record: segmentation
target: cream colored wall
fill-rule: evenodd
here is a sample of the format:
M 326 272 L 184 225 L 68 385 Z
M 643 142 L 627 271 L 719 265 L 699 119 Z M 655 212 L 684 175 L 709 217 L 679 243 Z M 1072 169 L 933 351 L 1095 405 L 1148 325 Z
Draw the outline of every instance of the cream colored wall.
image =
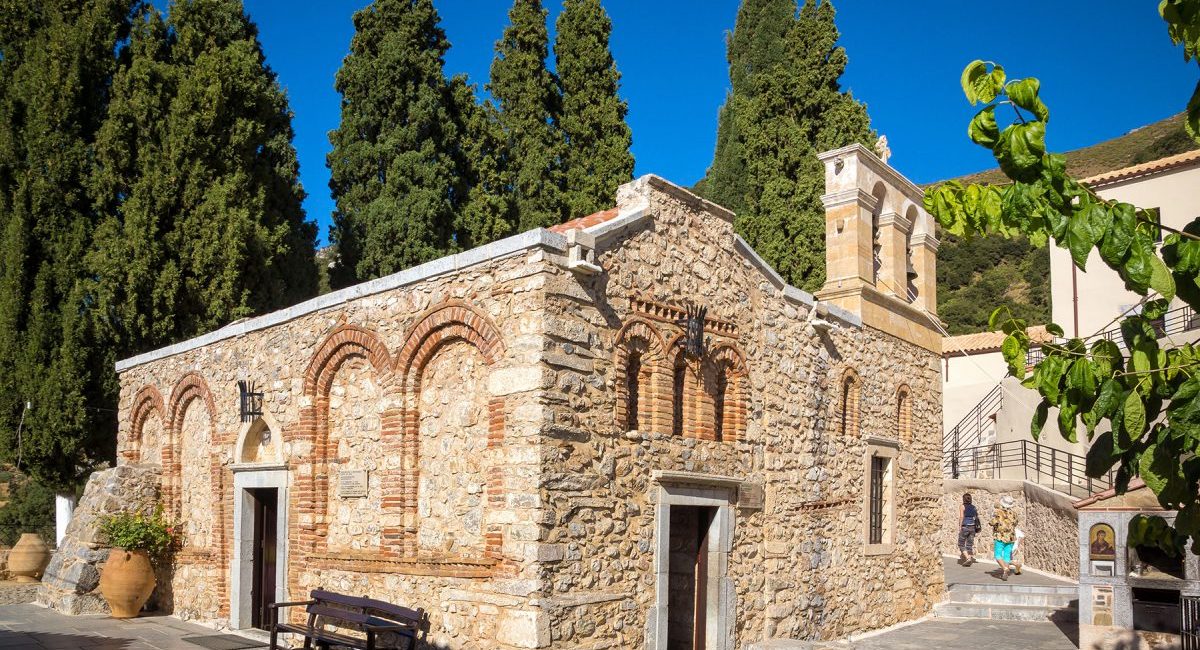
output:
M 1007 367 L 999 351 L 962 356 L 956 353 L 942 361 L 944 403 L 943 408 L 943 431 L 948 431 L 953 427 L 982 399 L 993 389 L 1006 374 Z
M 1139 300 L 1138 296 L 1125 290 L 1121 279 L 1106 266 L 1094 250 L 1089 258 L 1086 272 L 1075 270 L 1078 291 L 1079 311 L 1078 333 L 1076 332 L 1073 310 L 1071 257 L 1066 249 L 1050 246 L 1052 302 L 1052 315 L 1054 322 L 1062 326 L 1067 335 L 1088 336 L 1102 329 L 1119 314 L 1122 307 L 1134 304 Z M 1193 166 L 1146 178 L 1131 180 L 1104 186 L 1097 192 L 1105 199 L 1124 201 L 1142 208 L 1160 208 L 1163 223 L 1179 229 L 1200 215 L 1200 166 Z

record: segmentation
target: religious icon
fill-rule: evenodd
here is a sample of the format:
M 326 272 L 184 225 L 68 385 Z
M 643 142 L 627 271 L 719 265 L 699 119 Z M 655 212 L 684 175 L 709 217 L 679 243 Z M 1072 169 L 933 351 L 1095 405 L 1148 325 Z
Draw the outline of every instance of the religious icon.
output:
M 1089 558 L 1092 560 L 1111 560 L 1115 559 L 1116 550 L 1113 544 L 1115 539 L 1115 535 L 1111 526 L 1106 524 L 1096 524 L 1089 530 Z

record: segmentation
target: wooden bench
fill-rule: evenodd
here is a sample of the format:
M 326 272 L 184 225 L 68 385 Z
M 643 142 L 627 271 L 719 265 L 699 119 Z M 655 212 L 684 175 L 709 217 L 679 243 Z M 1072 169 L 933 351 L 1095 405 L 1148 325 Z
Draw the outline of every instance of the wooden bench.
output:
M 339 646 L 364 650 L 406 649 L 415 650 L 418 640 L 424 640 L 428 625 L 424 609 L 412 609 L 365 597 L 355 597 L 319 589 L 311 591 L 310 600 L 270 604 L 270 650 L 282 650 L 277 641 L 280 634 L 292 634 L 304 637 L 304 648 Z M 305 605 L 308 620 L 303 625 L 279 622 L 279 609 Z M 356 636 L 348 632 L 360 631 L 366 636 Z M 384 637 L 384 645 L 377 645 L 380 636 Z M 326 628 L 331 626 L 339 628 L 337 632 Z M 386 641 L 390 635 L 395 641 Z

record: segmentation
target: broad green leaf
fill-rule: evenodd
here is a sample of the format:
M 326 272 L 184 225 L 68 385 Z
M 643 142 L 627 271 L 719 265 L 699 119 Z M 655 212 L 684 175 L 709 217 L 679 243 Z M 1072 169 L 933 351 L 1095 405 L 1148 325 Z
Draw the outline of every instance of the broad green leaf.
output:
M 1124 403 L 1124 415 L 1123 426 L 1131 441 L 1137 441 L 1145 430 L 1146 420 L 1145 408 L 1141 396 L 1135 391 L 1129 391 Z
M 1078 442 L 1076 417 L 1078 413 L 1078 404 L 1074 402 L 1065 402 L 1059 405 L 1058 422 L 1061 435 L 1067 440 L 1073 443 Z
M 1041 383 L 1039 387 L 1041 394 L 1053 403 L 1058 403 L 1060 395 L 1060 384 L 1066 368 L 1066 363 L 1062 356 L 1052 355 L 1047 357 L 1038 365 L 1042 372 Z
M 1164 316 L 1169 309 L 1170 305 L 1169 298 L 1158 298 L 1160 299 L 1149 300 L 1144 303 L 1141 312 L 1142 317 L 1152 320 L 1158 319 Z
M 980 101 L 980 97 L 976 89 L 979 80 L 987 75 L 987 70 L 986 64 L 981 60 L 975 60 L 968 64 L 963 70 L 960 81 L 962 89 L 969 102 L 973 105 Z M 992 101 L 989 98 L 985 103 Z
M 1133 238 L 1136 221 L 1134 207 L 1126 203 L 1118 203 L 1112 210 L 1113 219 L 1101 243 L 1100 250 L 1101 256 L 1109 266 L 1119 266 L 1124 262 Z
M 1124 361 L 1119 347 L 1112 341 L 1101 337 L 1091 345 L 1091 353 L 1093 361 L 1096 365 L 1096 373 L 1098 377 L 1103 378 L 1111 377 L 1114 371 L 1124 367 Z
M 1048 121 L 1049 113 L 1048 109 L 1038 96 L 1040 84 L 1039 80 L 1035 78 L 1028 78 L 1009 82 L 1005 88 L 1006 94 L 1016 105 L 1033 113 L 1039 121 Z
M 1068 371 L 1066 383 L 1068 388 L 1077 390 L 1086 395 L 1091 395 L 1095 393 L 1096 389 L 1096 380 L 1093 369 L 1093 365 L 1091 361 L 1085 358 L 1079 358 L 1072 362 Z
M 995 116 L 995 106 L 988 106 L 977 113 L 970 123 L 968 129 L 968 136 L 974 142 L 990 150 L 995 144 L 999 135 L 999 130 Z
M 1014 124 L 1007 127 L 1001 132 L 994 150 L 994 155 L 1004 173 L 1012 179 L 1031 182 L 1037 179 L 1039 165 L 1045 152 L 1045 124 L 1041 122 L 1031 122 L 1023 124 Z
M 1157 446 L 1156 444 L 1151 444 L 1141 456 L 1139 460 L 1139 475 L 1150 489 L 1157 495 L 1162 492 L 1166 485 L 1167 479 L 1158 472 L 1158 468 L 1154 462 L 1154 452 Z
M 1004 358 L 1008 365 L 1009 372 L 1013 377 L 1023 378 L 1025 374 L 1026 362 L 1026 350 L 1019 340 L 1014 335 L 1010 334 L 1003 341 L 1001 349 Z
M 1156 255 L 1151 255 L 1149 259 L 1151 270 L 1151 276 L 1149 282 L 1149 287 L 1160 294 L 1164 299 L 1169 300 L 1174 299 L 1176 291 L 1174 279 L 1170 271 L 1161 258 Z
M 1066 232 L 1066 245 L 1076 266 L 1082 270 L 1086 270 L 1086 263 L 1091 251 L 1095 246 L 1096 242 L 1092 228 L 1086 214 L 1079 212 L 1070 217 Z
M 1148 373 L 1154 368 L 1154 361 L 1157 357 L 1157 347 L 1152 341 L 1146 340 L 1142 340 L 1137 343 L 1131 353 L 1130 364 L 1130 370 L 1137 373 Z
M 1153 248 L 1153 243 L 1144 234 L 1136 233 L 1129 248 L 1129 256 L 1122 268 L 1126 285 L 1130 290 L 1141 295 L 1145 295 L 1148 289 L 1154 273 L 1152 258 L 1156 257 Z
M 1092 412 L 1094 412 L 1100 417 L 1110 417 L 1121 403 L 1123 395 L 1123 391 L 1120 382 L 1113 378 L 1109 378 L 1104 380 L 1100 387 L 1100 391 L 1092 408 Z
M 1035 441 L 1039 440 L 1041 434 L 1048 418 L 1049 401 L 1043 399 L 1036 408 L 1034 415 L 1031 421 L 1031 436 Z
M 1012 314 L 1009 307 L 1003 305 L 994 309 L 989 316 L 988 323 L 989 330 L 995 331 L 1000 330 L 1003 324 L 1012 319 Z
M 1064 336 L 1064 331 L 1062 327 L 1054 323 L 1050 323 L 1045 326 L 1048 333 L 1056 337 L 1060 337 Z

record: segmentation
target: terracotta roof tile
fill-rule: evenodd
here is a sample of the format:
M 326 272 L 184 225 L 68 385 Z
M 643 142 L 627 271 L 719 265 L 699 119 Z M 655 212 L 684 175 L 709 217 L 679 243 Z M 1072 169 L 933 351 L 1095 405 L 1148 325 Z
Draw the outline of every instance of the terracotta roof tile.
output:
M 1097 186 L 1150 174 L 1162 172 L 1200 162 L 1200 149 L 1162 158 L 1152 161 L 1107 172 L 1081 180 L 1081 182 L 1090 186 Z
M 587 216 L 575 219 L 550 227 L 549 230 L 558 233 L 565 233 L 569 230 L 574 229 L 583 229 L 603 223 L 616 217 L 618 213 L 618 208 L 611 208 L 611 209 L 600 211 Z
M 1077 501 L 1073 503 L 1073 508 L 1080 509 L 1098 502 L 1107 500 L 1113 498 L 1117 495 L 1115 487 L 1098 492 Z M 1127 488 L 1126 493 L 1145 487 L 1144 481 L 1139 477 L 1135 477 L 1130 480 Z
M 982 332 L 943 338 L 943 355 L 947 356 L 951 354 L 966 353 L 989 352 L 999 350 L 1006 336 L 1003 332 L 998 331 L 992 332 Z M 1048 342 L 1053 339 L 1044 326 L 1033 326 L 1026 330 L 1032 341 L 1039 343 Z

